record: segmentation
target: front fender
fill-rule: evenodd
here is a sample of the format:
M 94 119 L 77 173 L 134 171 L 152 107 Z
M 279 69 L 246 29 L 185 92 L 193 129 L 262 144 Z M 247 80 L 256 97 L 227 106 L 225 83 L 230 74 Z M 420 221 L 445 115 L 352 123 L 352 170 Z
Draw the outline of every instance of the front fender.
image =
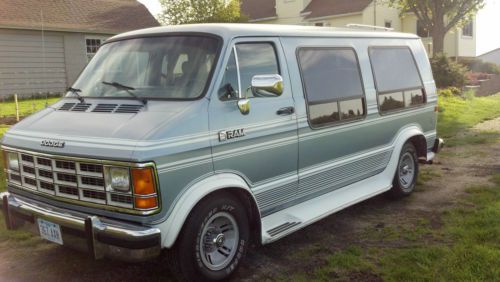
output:
M 166 221 L 154 227 L 161 229 L 162 239 L 162 247 L 169 248 L 173 246 L 186 220 L 190 213 L 196 205 L 199 202 L 208 195 L 212 193 L 226 188 L 241 189 L 252 196 L 255 203 L 256 201 L 248 185 L 243 178 L 237 175 L 229 173 L 219 173 L 207 177 L 199 181 L 187 188 L 181 196 L 176 202 L 169 216 Z

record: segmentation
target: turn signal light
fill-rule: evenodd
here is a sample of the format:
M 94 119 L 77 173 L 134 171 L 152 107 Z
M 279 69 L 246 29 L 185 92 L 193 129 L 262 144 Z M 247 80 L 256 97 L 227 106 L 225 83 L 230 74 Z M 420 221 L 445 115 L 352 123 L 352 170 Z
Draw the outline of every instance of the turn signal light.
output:
M 157 207 L 158 205 L 156 195 L 155 197 L 143 198 L 135 198 L 135 208 L 140 209 L 152 209 Z
M 132 171 L 132 176 L 134 192 L 135 195 L 151 195 L 156 193 L 155 185 L 154 176 L 152 168 L 133 168 Z

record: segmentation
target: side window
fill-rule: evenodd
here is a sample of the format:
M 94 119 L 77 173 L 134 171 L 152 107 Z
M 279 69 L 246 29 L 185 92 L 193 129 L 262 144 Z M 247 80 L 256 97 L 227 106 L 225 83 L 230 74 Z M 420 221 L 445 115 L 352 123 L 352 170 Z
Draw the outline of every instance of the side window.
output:
M 405 47 L 372 47 L 369 51 L 370 59 L 374 76 L 377 91 L 377 95 L 380 111 L 383 112 L 402 109 L 420 105 L 425 102 L 424 91 L 422 83 L 415 61 L 409 48 Z
M 311 126 L 317 127 L 341 121 L 347 121 L 361 118 L 365 115 L 364 96 L 364 91 L 357 57 L 353 49 L 347 48 L 300 48 L 298 54 L 301 75 L 306 95 L 309 119 Z
M 280 74 L 276 52 L 272 43 L 241 43 L 236 45 L 236 55 L 233 49 L 226 67 L 224 75 L 219 91 L 219 98 L 224 101 L 237 99 L 239 89 L 241 89 L 243 97 L 251 98 L 254 97 L 262 97 L 275 96 L 273 95 L 266 95 L 266 93 L 261 91 L 255 93 L 251 88 L 251 81 L 254 75 L 276 74 Z M 239 87 L 238 80 L 238 66 L 239 68 L 241 88 Z

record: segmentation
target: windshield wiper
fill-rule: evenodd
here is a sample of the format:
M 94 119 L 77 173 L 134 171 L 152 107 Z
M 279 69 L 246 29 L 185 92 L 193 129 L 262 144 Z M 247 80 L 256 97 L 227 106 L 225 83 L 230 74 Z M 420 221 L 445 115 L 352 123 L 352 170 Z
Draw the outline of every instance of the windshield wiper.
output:
M 124 90 L 133 97 L 140 101 L 145 105 L 147 104 L 147 100 L 138 96 L 132 92 L 133 90 L 134 92 L 135 88 L 128 86 L 122 84 L 117 82 L 112 82 L 102 81 L 103 84 L 112 86 L 120 90 Z
M 81 102 L 79 103 L 84 103 L 84 99 L 79 93 L 83 91 L 81 89 L 77 89 L 72 87 L 70 87 L 66 90 L 69 91 L 73 94 L 77 96 L 77 99 Z

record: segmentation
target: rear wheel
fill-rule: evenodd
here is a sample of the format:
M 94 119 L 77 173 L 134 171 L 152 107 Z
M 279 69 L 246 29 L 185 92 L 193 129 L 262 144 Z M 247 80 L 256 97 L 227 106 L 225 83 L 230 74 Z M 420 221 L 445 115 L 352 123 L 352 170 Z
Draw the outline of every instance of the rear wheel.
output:
M 400 154 L 396 171 L 393 181 L 393 186 L 390 191 L 390 195 L 396 198 L 399 198 L 410 195 L 415 189 L 419 169 L 418 164 L 418 159 L 416 149 L 414 145 L 410 142 L 407 142 L 403 147 Z
M 229 194 L 217 194 L 202 201 L 191 213 L 187 220 L 169 259 L 173 272 L 179 274 L 179 278 L 191 281 L 208 280 L 220 280 L 228 278 L 237 268 L 246 253 L 249 237 L 249 225 L 246 211 L 236 198 Z

